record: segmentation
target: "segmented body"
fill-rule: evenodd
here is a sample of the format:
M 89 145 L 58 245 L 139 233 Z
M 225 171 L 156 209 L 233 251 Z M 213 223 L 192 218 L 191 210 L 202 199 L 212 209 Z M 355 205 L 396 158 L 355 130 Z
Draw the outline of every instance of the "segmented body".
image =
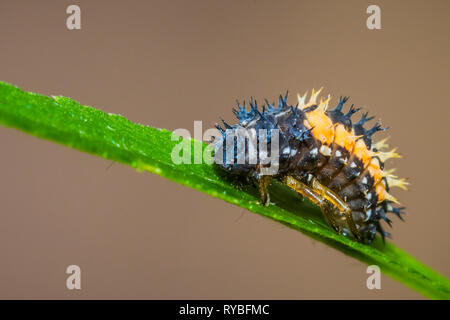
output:
M 377 231 L 384 237 L 390 235 L 380 226 L 380 219 L 385 220 L 390 226 L 391 222 L 386 213 L 391 212 L 400 217 L 402 208 L 394 207 L 398 202 L 389 192 L 389 188 L 397 186 L 405 189 L 407 182 L 392 175 L 392 171 L 383 170 L 386 159 L 400 157 L 394 149 L 388 152 L 382 151 L 387 147 L 385 139 L 376 143 L 372 143 L 372 136 L 376 131 L 384 130 L 378 122 L 370 129 L 364 128 L 364 124 L 371 119 L 364 113 L 358 122 L 352 123 L 351 116 L 358 111 L 353 106 L 344 114 L 343 107 L 348 98 L 341 98 L 335 109 L 327 110 L 330 98 L 318 100 L 320 91 L 313 90 L 310 99 L 306 103 L 306 93 L 303 97 L 299 96 L 297 106 L 288 105 L 287 96 L 279 98 L 278 108 L 266 102 L 264 109 L 260 112 L 256 103 L 252 98 L 250 112 L 238 103 L 239 109 L 234 111 L 240 122 L 232 126 L 225 123 L 225 130 L 218 126 L 222 135 L 216 143 L 216 149 L 226 157 L 225 142 L 228 131 L 238 129 L 275 129 L 279 130 L 279 168 L 277 173 L 271 177 L 261 176 L 261 164 L 238 163 L 226 164 L 226 160 L 218 165 L 232 173 L 253 177 L 259 182 L 263 203 L 267 198 L 267 186 L 271 178 L 276 178 L 319 205 L 330 223 L 339 232 L 354 237 L 358 240 L 367 243 L 372 242 Z M 238 157 L 240 151 L 234 150 L 234 158 Z

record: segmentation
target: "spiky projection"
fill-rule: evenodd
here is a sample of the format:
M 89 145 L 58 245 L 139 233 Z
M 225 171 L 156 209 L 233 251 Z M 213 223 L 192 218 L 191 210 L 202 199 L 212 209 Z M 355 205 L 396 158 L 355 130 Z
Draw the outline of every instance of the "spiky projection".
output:
M 364 125 L 373 118 L 364 113 L 358 122 L 353 123 L 351 117 L 361 109 L 352 106 L 344 113 L 343 108 L 349 97 L 341 97 L 336 107 L 332 110 L 327 110 L 331 97 L 319 98 L 322 89 L 317 91 L 313 89 L 308 101 L 306 92 L 303 96 L 298 95 L 298 105 L 288 105 L 288 93 L 279 96 L 277 107 L 266 100 L 265 106 L 259 111 L 256 100 L 250 99 L 250 110 L 247 110 L 246 104 L 237 102 L 238 108 L 232 110 L 240 122 L 232 126 L 223 121 L 224 129 L 218 125 L 221 135 L 215 142 L 216 154 L 223 155 L 223 162 L 218 163 L 225 171 L 250 178 L 258 183 L 262 201 L 268 203 L 267 188 L 271 179 L 277 179 L 318 205 L 333 228 L 340 233 L 365 243 L 371 243 L 378 231 L 383 238 L 391 236 L 381 227 L 380 220 L 384 220 L 390 226 L 392 222 L 386 215 L 391 212 L 402 219 L 403 208 L 393 206 L 399 202 L 388 192 L 391 187 L 406 189 L 407 182 L 393 174 L 393 170 L 384 170 L 384 164 L 388 159 L 401 157 L 394 149 L 387 151 L 386 138 L 374 143 L 371 138 L 376 132 L 386 130 L 378 121 L 368 129 Z M 256 129 L 259 149 L 260 142 L 259 129 L 274 129 L 279 131 L 278 149 L 279 159 L 279 168 L 276 174 L 270 176 L 262 174 L 262 169 L 268 164 L 252 164 L 247 161 L 238 164 L 236 160 L 247 150 L 233 146 L 233 161 L 227 161 L 226 138 L 230 132 L 239 129 Z M 248 155 L 244 155 L 244 159 L 249 160 Z M 269 137 L 269 150 L 271 142 Z

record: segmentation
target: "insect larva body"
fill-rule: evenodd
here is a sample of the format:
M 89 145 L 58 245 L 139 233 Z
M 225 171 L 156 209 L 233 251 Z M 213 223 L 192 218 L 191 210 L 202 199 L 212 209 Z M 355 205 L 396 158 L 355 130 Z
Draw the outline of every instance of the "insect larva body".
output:
M 287 101 L 287 94 L 279 99 L 277 108 L 266 101 L 266 106 L 259 112 L 256 101 L 251 100 L 249 111 L 238 103 L 238 110 L 233 110 L 239 120 L 238 124 L 231 126 L 224 122 L 225 130 L 218 126 L 222 136 L 216 141 L 216 154 L 223 155 L 222 162 L 218 163 L 222 168 L 231 173 L 250 177 L 258 182 L 262 201 L 266 203 L 268 199 L 267 188 L 271 179 L 277 179 L 318 205 L 333 228 L 338 232 L 365 243 L 370 243 L 374 240 L 377 230 L 383 238 L 390 235 L 380 226 L 380 218 L 390 225 L 391 221 L 386 215 L 389 211 L 401 218 L 401 208 L 392 206 L 398 202 L 389 192 L 389 187 L 396 186 L 406 189 L 405 179 L 399 179 L 392 174 L 392 170 L 384 170 L 384 163 L 387 159 L 400 157 L 394 149 L 388 152 L 383 151 L 387 148 L 386 139 L 373 144 L 372 135 L 378 131 L 385 130 L 378 122 L 370 129 L 364 128 L 364 124 L 371 119 L 364 113 L 358 122 L 353 123 L 350 117 L 360 109 L 354 109 L 353 104 L 345 114 L 342 110 L 348 98 L 341 98 L 337 106 L 332 110 L 328 110 L 330 96 L 326 99 L 319 98 L 320 91 L 313 90 L 310 99 L 306 103 L 306 93 L 303 97 L 298 96 L 298 106 L 290 106 Z M 247 161 L 243 163 L 227 163 L 226 138 L 231 131 L 240 129 L 255 129 L 259 149 L 260 143 L 259 129 L 278 130 L 279 134 L 278 142 L 279 168 L 274 175 L 263 175 L 262 170 L 266 165 L 259 162 L 252 164 Z M 241 157 L 248 161 L 248 155 L 241 155 L 242 150 L 234 145 L 233 156 L 235 160 Z

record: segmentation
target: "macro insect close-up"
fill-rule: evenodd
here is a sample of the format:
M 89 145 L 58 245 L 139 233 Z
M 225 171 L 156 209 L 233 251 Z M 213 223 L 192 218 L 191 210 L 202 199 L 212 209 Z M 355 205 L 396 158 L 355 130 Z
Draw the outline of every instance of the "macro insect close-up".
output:
M 397 206 L 398 200 L 388 193 L 391 186 L 406 189 L 407 182 L 394 175 L 392 170 L 384 170 L 384 164 L 388 159 L 400 157 L 395 148 L 387 152 L 386 138 L 375 143 L 371 137 L 377 132 L 385 130 L 378 121 L 369 130 L 363 125 L 373 118 L 363 113 L 359 121 L 352 121 L 352 115 L 360 111 L 352 105 L 345 114 L 342 109 L 349 97 L 341 97 L 336 107 L 329 111 L 330 95 L 325 100 L 319 96 L 322 89 L 317 91 L 313 89 L 308 102 L 306 93 L 302 96 L 298 95 L 298 103 L 294 106 L 288 104 L 288 92 L 283 98 L 280 94 L 277 107 L 267 101 L 262 110 L 258 109 L 257 102 L 251 99 L 249 112 L 238 101 L 238 109 L 233 110 L 240 123 L 232 126 L 223 121 L 225 128 L 217 126 L 222 135 L 215 143 L 216 154 L 221 154 L 218 164 L 230 173 L 247 176 L 255 180 L 260 192 L 261 200 L 265 205 L 269 200 L 268 187 L 272 178 L 280 181 L 320 207 L 327 220 L 335 231 L 365 243 L 371 243 L 378 231 L 383 239 L 390 234 L 381 227 L 380 219 L 391 225 L 391 220 L 387 217 L 387 213 L 393 213 L 401 219 L 402 208 Z M 268 166 L 257 155 L 263 140 L 267 140 L 267 150 L 274 142 L 270 134 L 259 134 L 268 130 L 277 131 L 277 160 L 279 168 L 275 174 L 264 174 L 263 168 Z M 252 164 L 250 150 L 253 150 L 256 161 Z M 240 130 L 248 134 L 240 136 L 235 134 Z M 234 141 L 227 146 L 227 136 Z M 248 132 L 253 130 L 254 142 Z M 253 143 L 253 148 L 246 147 Z M 233 161 L 226 161 L 231 156 Z M 244 160 L 239 163 L 238 158 Z
M 141 307 L 165 318 L 280 318 L 279 309 L 300 317 L 308 300 L 450 299 L 450 215 L 446 199 L 450 193 L 448 133 L 449 103 L 445 96 L 449 85 L 450 63 L 450 0 L 378 0 L 370 3 L 358 0 L 228 0 L 129 0 L 26 1 L 0 0 L 0 144 L 1 148 L 0 211 L 0 300 L 44 299 L 156 300 Z M 313 305 L 312 310 L 335 312 L 341 305 L 330 307 Z M 382 304 L 370 308 L 384 311 Z M 295 300 L 286 304 L 277 300 Z

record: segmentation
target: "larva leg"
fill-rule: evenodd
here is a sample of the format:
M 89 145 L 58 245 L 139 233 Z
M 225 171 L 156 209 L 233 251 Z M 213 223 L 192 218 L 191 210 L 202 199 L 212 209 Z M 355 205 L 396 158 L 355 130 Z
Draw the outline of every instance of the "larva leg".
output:
M 339 218 L 340 215 L 344 215 L 345 221 L 356 239 L 359 240 L 360 236 L 352 217 L 351 211 L 343 201 L 329 189 L 321 185 L 318 188 L 310 187 L 291 176 L 287 176 L 282 180 L 285 184 L 307 198 L 320 207 L 324 215 L 334 229 L 338 232 L 340 232 L 342 227 L 338 224 L 336 218 Z
M 261 198 L 262 203 L 265 205 L 267 205 L 268 204 L 270 200 L 268 192 L 268 186 L 270 185 L 271 177 L 272 176 L 267 175 L 263 175 L 265 176 L 261 176 L 258 180 L 259 184 L 259 190 Z
M 319 206 L 323 205 L 324 198 L 310 188 L 305 184 L 295 178 L 291 176 L 285 176 L 283 179 L 283 183 L 311 201 L 315 204 Z
M 310 182 L 310 184 L 313 190 L 314 190 L 320 195 L 324 198 L 331 202 L 339 211 L 344 213 L 348 212 L 352 211 L 351 210 L 345 202 L 336 194 L 330 189 L 322 185 L 317 179 L 313 177 Z

